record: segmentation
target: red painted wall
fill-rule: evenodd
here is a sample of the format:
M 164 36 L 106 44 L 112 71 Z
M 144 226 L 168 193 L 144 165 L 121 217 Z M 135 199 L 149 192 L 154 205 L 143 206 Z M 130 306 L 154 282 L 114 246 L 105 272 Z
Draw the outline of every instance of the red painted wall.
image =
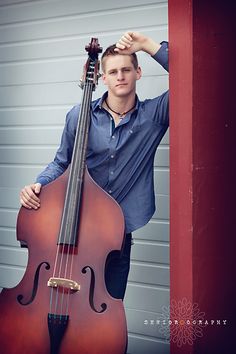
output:
M 236 223 L 235 190 L 236 178 L 234 169 L 235 159 L 235 130 L 236 113 L 235 109 L 236 99 L 235 80 L 236 76 L 235 61 L 235 31 L 233 27 L 236 18 L 235 3 L 230 1 L 169 0 L 170 75 L 170 107 L 171 121 L 170 134 L 171 202 L 171 299 L 182 301 L 185 297 L 191 304 L 196 303 L 199 310 L 205 313 L 204 320 L 227 320 L 226 325 L 207 324 L 203 329 L 202 336 L 195 339 L 192 334 L 192 343 L 178 345 L 171 338 L 171 353 L 226 354 L 234 353 L 233 343 L 236 332 L 236 294 L 235 290 L 236 276 Z M 188 325 L 186 331 L 188 338 L 190 329 Z M 192 326 L 193 334 L 196 327 Z

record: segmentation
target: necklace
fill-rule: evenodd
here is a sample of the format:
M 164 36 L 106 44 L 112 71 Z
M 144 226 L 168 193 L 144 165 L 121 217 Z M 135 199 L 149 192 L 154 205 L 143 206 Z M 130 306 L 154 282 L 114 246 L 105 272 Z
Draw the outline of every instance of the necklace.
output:
M 124 116 L 128 113 L 135 108 L 136 102 L 135 104 L 132 108 L 127 111 L 126 111 L 122 113 L 114 111 L 108 104 L 106 99 L 105 98 L 105 102 L 109 110 L 118 115 L 119 115 L 119 118 L 122 119 L 123 117 Z

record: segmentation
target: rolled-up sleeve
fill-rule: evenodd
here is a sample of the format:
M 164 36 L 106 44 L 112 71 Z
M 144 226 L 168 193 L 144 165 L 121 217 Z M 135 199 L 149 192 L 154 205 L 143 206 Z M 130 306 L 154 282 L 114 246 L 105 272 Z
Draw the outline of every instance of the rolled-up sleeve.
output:
M 160 48 L 154 56 L 153 54 L 153 58 L 167 71 L 169 71 L 169 65 L 168 47 L 168 43 L 167 41 L 163 41 L 162 43 L 161 41 L 161 46 Z

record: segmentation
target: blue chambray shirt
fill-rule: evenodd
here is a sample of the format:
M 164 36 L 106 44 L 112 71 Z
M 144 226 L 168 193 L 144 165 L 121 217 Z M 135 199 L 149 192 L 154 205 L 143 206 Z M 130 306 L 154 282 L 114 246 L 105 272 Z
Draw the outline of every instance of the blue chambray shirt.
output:
M 155 210 L 154 178 L 153 171 L 154 157 L 157 148 L 168 127 L 169 118 L 168 107 L 168 91 L 155 98 L 140 101 L 136 95 L 136 108 L 124 117 L 118 126 L 114 127 L 113 118 L 102 106 L 103 101 L 107 96 L 107 92 L 99 99 L 92 102 L 91 107 L 91 118 L 86 161 L 89 172 L 93 179 L 120 204 L 125 217 L 126 233 L 131 232 L 145 225 L 151 218 Z M 60 176 L 67 168 L 71 161 L 80 105 L 75 105 L 67 115 L 60 146 L 54 159 L 37 178 L 36 182 L 45 185 Z M 161 47 L 153 57 L 158 62 L 168 71 L 168 43 L 163 41 Z

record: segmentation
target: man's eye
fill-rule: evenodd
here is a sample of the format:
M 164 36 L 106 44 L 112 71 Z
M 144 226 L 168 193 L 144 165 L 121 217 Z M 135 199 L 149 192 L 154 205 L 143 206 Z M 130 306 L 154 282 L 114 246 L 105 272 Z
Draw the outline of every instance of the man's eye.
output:
M 111 71 L 110 74 L 111 75 L 115 74 L 116 72 L 115 71 Z

